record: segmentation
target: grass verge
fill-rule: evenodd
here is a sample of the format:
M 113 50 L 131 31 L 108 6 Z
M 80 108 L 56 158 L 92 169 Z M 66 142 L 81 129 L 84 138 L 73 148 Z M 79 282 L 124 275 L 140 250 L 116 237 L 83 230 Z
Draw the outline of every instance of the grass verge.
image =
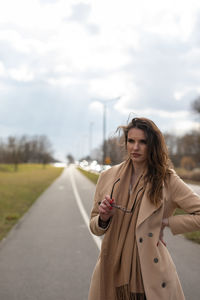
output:
M 38 197 L 62 172 L 63 168 L 58 168 L 48 165 L 44 168 L 43 165 L 37 164 L 22 164 L 18 166 L 18 170 L 16 173 L 11 165 L 5 165 L 1 164 L 0 167 L 0 240 L 5 237 L 8 232 L 12 227 L 29 208 Z
M 200 244 L 200 231 L 194 231 L 196 232 L 185 233 L 184 236 L 188 239 L 196 243 Z
M 200 231 L 196 231 L 194 232 L 184 233 L 184 236 L 188 239 L 199 244 L 200 244 Z M 175 213 L 176 215 L 185 214 L 185 212 L 181 209 L 176 209 Z
M 99 174 L 97 174 L 90 172 L 78 167 L 77 169 L 83 174 L 90 180 L 94 183 L 96 184 L 99 176 Z
M 196 231 L 196 232 L 185 233 L 184 235 L 187 239 L 192 240 L 192 241 L 200 244 L 200 231 Z M 95 174 L 88 171 L 84 170 L 80 168 L 77 169 L 82 173 L 89 179 L 94 183 L 96 184 L 99 176 L 98 174 Z M 183 210 L 179 209 L 177 209 L 175 213 L 176 214 L 184 214 L 185 212 Z

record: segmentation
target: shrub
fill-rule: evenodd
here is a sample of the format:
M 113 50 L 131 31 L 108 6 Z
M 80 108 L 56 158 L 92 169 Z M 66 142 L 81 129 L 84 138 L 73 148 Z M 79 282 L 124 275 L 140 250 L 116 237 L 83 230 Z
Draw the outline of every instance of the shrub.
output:
M 184 156 L 181 160 L 180 164 L 181 168 L 183 168 L 187 170 L 191 170 L 194 169 L 195 165 L 195 163 L 192 157 L 188 156 Z

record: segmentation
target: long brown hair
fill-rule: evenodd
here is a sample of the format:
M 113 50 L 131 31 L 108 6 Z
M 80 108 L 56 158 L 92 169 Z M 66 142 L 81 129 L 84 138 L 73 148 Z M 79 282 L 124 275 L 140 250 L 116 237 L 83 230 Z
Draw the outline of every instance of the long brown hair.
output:
M 150 184 L 149 196 L 152 203 L 157 204 L 159 203 L 162 197 L 162 193 L 163 183 L 166 182 L 167 176 L 171 173 L 170 169 L 171 165 L 167 149 L 163 135 L 159 129 L 152 120 L 145 118 L 133 118 L 131 122 L 126 126 L 119 126 L 117 130 L 122 129 L 124 134 L 124 140 L 126 150 L 127 148 L 127 142 L 129 129 L 136 128 L 143 130 L 146 136 L 147 140 L 148 153 L 147 156 L 147 174 L 146 179 Z

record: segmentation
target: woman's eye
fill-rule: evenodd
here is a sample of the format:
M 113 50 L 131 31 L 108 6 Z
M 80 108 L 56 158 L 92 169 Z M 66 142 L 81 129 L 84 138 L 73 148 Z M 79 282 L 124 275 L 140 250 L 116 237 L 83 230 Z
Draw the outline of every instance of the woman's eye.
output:
M 147 144 L 147 141 L 145 140 L 139 140 L 138 142 L 142 144 Z M 126 140 L 129 141 L 127 142 L 132 144 L 135 143 L 135 140 L 131 139 Z
M 128 140 L 129 143 L 133 143 L 135 141 L 131 139 L 128 139 Z

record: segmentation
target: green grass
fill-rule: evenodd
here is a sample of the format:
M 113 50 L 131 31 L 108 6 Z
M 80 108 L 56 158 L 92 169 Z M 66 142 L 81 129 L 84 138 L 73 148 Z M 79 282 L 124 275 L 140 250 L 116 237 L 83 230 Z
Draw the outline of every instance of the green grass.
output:
M 195 242 L 200 244 L 200 231 L 196 231 L 196 232 L 185 233 L 184 235 L 186 238 L 191 240 Z M 82 173 L 89 179 L 94 183 L 96 184 L 99 176 L 98 174 L 95 174 L 88 171 L 86 171 L 80 168 L 77 169 Z M 184 211 L 180 209 L 176 209 L 175 215 L 176 214 L 182 214 L 186 213 Z
M 83 174 L 90 180 L 94 183 L 96 184 L 99 176 L 99 174 L 97 174 L 90 172 L 78 167 L 77 169 Z
M 200 244 L 200 231 L 196 231 L 194 232 L 184 233 L 184 235 L 187 239 L 192 240 L 192 241 L 197 243 Z M 175 213 L 176 215 L 185 214 L 185 212 L 181 209 L 176 209 Z
M 8 165 L 0 164 L 0 240 L 5 237 L 8 232 L 12 227 L 29 208 L 38 197 L 62 172 L 63 168 L 57 168 L 50 165 L 46 165 L 45 168 L 39 164 L 20 164 L 18 167 L 18 172 L 14 171 L 14 167 L 12 165 Z
M 196 232 L 185 233 L 184 235 L 187 239 L 191 240 L 196 243 L 200 244 L 200 231 L 194 231 Z

